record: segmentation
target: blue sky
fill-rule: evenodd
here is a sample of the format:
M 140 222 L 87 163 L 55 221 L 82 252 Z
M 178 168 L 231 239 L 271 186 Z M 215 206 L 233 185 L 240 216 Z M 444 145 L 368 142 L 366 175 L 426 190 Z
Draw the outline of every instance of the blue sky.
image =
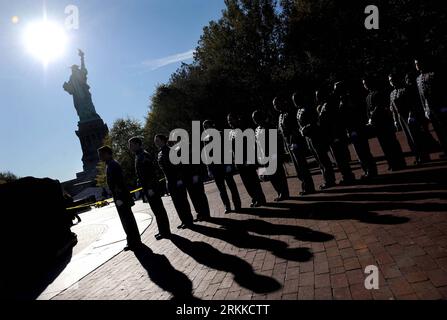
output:
M 28 0 L 0 0 L 0 171 L 10 171 L 20 176 L 50 177 L 64 181 L 75 177 L 76 172 L 82 171 L 81 152 L 79 141 L 75 134 L 78 119 L 70 96 L 61 88 L 70 75 L 69 65 L 78 64 L 77 48 L 84 49 L 93 99 L 97 111 L 109 126 L 118 118 L 130 116 L 143 122 L 148 110 L 149 100 L 157 85 L 166 82 L 180 64 L 179 59 L 188 62 L 205 25 L 211 20 L 218 19 L 224 6 L 224 0 Z M 28 23 L 42 18 L 45 3 L 48 19 L 63 25 L 67 16 L 64 12 L 66 5 L 76 5 L 79 9 L 79 30 L 67 31 L 69 41 L 64 55 L 44 68 L 41 62 L 27 52 L 23 43 L 23 30 Z M 19 22 L 15 24 L 10 20 L 14 16 L 19 16 Z

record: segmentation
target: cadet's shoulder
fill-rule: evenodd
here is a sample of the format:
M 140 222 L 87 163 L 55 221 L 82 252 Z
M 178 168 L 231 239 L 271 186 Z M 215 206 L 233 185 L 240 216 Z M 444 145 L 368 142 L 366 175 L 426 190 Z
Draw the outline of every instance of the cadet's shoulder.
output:
M 107 165 L 112 167 L 114 166 L 118 166 L 120 165 L 119 162 L 114 159 L 110 160 L 107 164 Z
M 429 72 L 421 74 L 417 77 L 417 81 L 420 82 L 424 81 L 431 80 L 437 77 L 437 73 L 433 72 Z
M 115 160 L 111 160 L 111 161 L 107 163 L 107 168 L 111 170 L 120 170 L 121 168 L 121 166 L 119 162 Z
M 144 152 L 141 152 L 136 155 L 136 159 L 139 161 L 142 161 L 149 160 L 150 156 L 148 152 L 146 151 L 142 151 Z
M 286 112 L 282 114 L 282 119 L 283 121 L 287 121 L 294 117 L 293 113 L 292 115 L 291 112 Z
M 441 77 L 441 74 L 436 72 L 430 72 L 428 75 L 428 79 L 432 81 L 436 81 L 437 83 L 445 80 L 445 76 L 443 74 Z
M 137 153 L 135 156 L 135 160 L 138 162 L 142 161 L 144 158 L 144 154 L 142 153 Z
M 378 91 L 370 91 L 367 95 L 367 99 L 371 99 L 377 97 L 378 95 Z

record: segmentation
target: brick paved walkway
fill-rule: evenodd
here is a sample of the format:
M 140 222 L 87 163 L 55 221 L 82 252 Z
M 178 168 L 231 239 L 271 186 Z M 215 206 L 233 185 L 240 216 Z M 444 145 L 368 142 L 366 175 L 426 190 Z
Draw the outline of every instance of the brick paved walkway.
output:
M 147 248 L 137 255 L 131 252 L 122 252 L 70 288 L 58 295 L 54 299 L 167 299 L 193 296 L 202 299 L 447 299 L 447 162 L 434 155 L 434 162 L 419 168 L 414 167 L 398 173 L 387 173 L 385 162 L 381 161 L 379 169 L 382 176 L 370 184 L 334 188 L 318 194 L 275 204 L 273 189 L 269 183 L 262 183 L 269 202 L 266 207 L 225 215 L 215 184 L 206 185 L 206 190 L 215 219 L 211 222 L 197 224 L 194 230 L 176 231 L 172 240 L 154 241 L 155 223 L 144 233 L 143 240 Z M 378 265 L 380 272 L 380 289 L 368 291 L 364 287 L 364 268 L 369 265 Z M 171 201 L 165 198 L 173 229 L 178 223 Z M 297 195 L 299 190 L 297 178 L 289 177 L 289 183 L 293 195 Z M 250 199 L 236 176 L 244 206 L 248 205 Z M 372 143 L 375 155 L 381 155 L 374 139 Z M 321 176 L 316 173 L 314 177 L 317 184 L 321 183 Z M 356 176 L 361 174 L 357 165 Z M 413 158 L 407 158 L 409 164 Z

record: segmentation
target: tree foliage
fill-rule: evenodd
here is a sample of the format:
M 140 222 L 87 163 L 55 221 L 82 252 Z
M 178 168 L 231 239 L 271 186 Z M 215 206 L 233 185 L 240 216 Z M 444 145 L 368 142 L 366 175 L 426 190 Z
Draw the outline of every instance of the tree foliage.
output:
M 3 184 L 11 182 L 16 180 L 19 178 L 16 175 L 8 171 L 4 172 L 0 172 L 0 184 Z
M 226 126 L 225 117 L 231 111 L 237 111 L 247 118 L 254 109 L 263 109 L 268 113 L 272 114 L 271 101 L 278 93 L 311 93 L 318 87 L 339 80 L 351 80 L 359 84 L 361 77 L 368 72 L 379 75 L 386 84 L 386 75 L 395 69 L 405 72 L 414 72 L 413 59 L 420 54 L 430 54 L 437 58 L 441 68 L 445 67 L 447 48 L 447 12 L 441 0 L 379 0 L 374 3 L 379 9 L 380 30 L 367 30 L 364 25 L 366 16 L 365 9 L 370 1 L 302 0 L 225 0 L 226 7 L 217 21 L 211 21 L 204 29 L 195 52 L 194 61 L 190 64 L 183 64 L 171 77 L 168 83 L 160 85 L 152 97 L 144 131 L 147 146 L 153 147 L 153 138 L 156 133 L 168 133 L 175 128 L 190 129 L 191 120 L 213 119 L 220 127 Z
M 143 136 L 143 127 L 141 123 L 134 119 L 127 118 L 125 119 L 119 119 L 115 121 L 107 136 L 104 141 L 104 145 L 109 145 L 112 149 L 114 154 L 114 158 L 120 163 L 123 169 L 123 173 L 127 184 L 130 188 L 136 187 L 136 179 L 134 169 L 134 157 L 128 148 L 128 140 L 134 136 Z M 98 186 L 106 186 L 105 168 L 105 164 L 100 162 L 97 167 L 98 173 L 96 180 Z

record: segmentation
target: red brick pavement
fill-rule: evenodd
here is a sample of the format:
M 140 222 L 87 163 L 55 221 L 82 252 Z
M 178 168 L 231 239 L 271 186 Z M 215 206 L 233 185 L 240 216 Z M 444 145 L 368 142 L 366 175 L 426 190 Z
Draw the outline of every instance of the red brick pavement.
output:
M 215 184 L 207 184 L 206 189 L 215 221 L 200 224 L 195 230 L 175 231 L 176 236 L 171 240 L 154 241 L 155 224 L 142 235 L 147 248 L 138 258 L 131 252 L 122 252 L 70 288 L 58 295 L 55 299 L 167 299 L 192 295 L 201 299 L 399 299 L 447 299 L 447 193 L 446 189 L 447 163 L 434 154 L 434 162 L 419 168 L 413 167 L 399 173 L 387 173 L 384 161 L 380 162 L 381 177 L 370 184 L 334 188 L 325 192 L 256 209 L 247 209 L 240 213 L 225 215 Z M 369 265 L 378 265 L 380 273 L 379 290 L 366 290 L 364 284 L 365 277 L 364 268 Z M 165 203 L 170 214 L 171 225 L 175 227 L 178 221 L 170 199 L 166 198 Z M 289 177 L 289 183 L 293 195 L 297 195 L 299 190 L 297 178 Z M 248 205 L 250 199 L 236 176 L 244 206 Z M 269 183 L 262 183 L 269 202 L 273 200 L 274 192 Z M 375 155 L 380 155 L 377 142 L 373 140 L 372 144 Z M 314 178 L 317 184 L 321 182 L 321 176 L 316 172 Z M 362 173 L 357 169 L 355 173 L 358 177 Z M 414 160 L 407 158 L 408 164 Z

